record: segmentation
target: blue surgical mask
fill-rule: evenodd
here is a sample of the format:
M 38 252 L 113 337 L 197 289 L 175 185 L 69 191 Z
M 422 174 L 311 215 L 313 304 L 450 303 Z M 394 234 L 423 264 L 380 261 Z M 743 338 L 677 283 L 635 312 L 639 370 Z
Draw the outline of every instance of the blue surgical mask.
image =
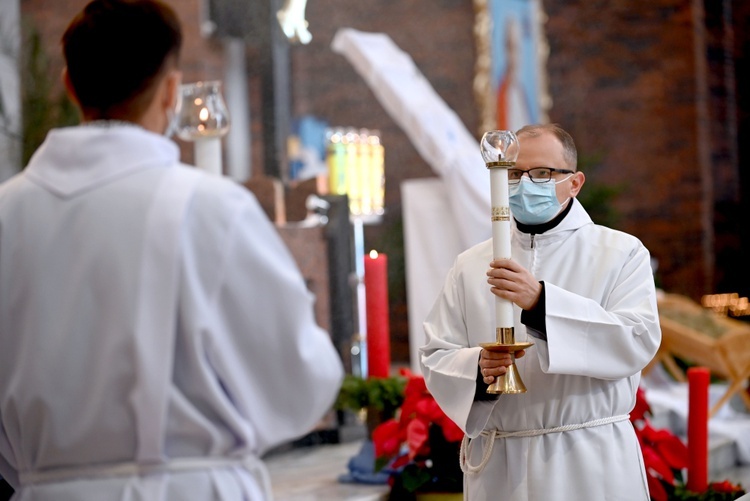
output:
M 521 223 L 528 225 L 542 224 L 551 220 L 561 211 L 562 205 L 558 200 L 556 192 L 556 185 L 567 180 L 569 177 L 557 182 L 535 183 L 526 177 L 521 178 L 519 183 L 509 185 L 509 203 L 513 217 Z

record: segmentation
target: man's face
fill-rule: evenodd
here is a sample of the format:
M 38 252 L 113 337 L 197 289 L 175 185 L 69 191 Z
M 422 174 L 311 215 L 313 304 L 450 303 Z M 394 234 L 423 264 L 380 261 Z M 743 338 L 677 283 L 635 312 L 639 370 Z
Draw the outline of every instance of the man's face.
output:
M 563 153 L 563 147 L 559 140 L 551 133 L 545 132 L 535 137 L 523 134 L 518 136 L 520 149 L 515 168 L 526 170 L 538 167 L 547 167 L 572 170 L 570 166 L 566 164 Z M 554 172 L 549 182 L 559 182 L 556 186 L 556 193 L 558 200 L 561 204 L 578 194 L 583 183 L 583 174 L 577 171 L 574 175 Z

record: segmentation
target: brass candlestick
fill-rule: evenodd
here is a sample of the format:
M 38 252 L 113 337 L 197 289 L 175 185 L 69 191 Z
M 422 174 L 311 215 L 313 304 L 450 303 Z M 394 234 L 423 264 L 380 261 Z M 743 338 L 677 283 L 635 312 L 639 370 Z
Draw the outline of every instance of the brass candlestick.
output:
M 511 232 L 508 181 L 508 169 L 514 167 L 519 149 L 518 139 L 512 131 L 503 130 L 501 131 L 488 131 L 482 137 L 480 149 L 490 174 L 490 180 L 492 211 L 492 227 L 493 259 L 506 259 L 511 257 Z M 488 386 L 487 393 L 498 394 L 505 393 L 510 394 L 525 393 L 527 390 L 521 378 L 515 363 L 515 353 L 533 345 L 533 343 L 516 343 L 514 333 L 513 303 L 509 301 L 495 296 L 496 341 L 492 343 L 480 343 L 481 347 L 489 351 L 510 353 L 512 361 L 505 374 L 496 378 L 494 383 Z

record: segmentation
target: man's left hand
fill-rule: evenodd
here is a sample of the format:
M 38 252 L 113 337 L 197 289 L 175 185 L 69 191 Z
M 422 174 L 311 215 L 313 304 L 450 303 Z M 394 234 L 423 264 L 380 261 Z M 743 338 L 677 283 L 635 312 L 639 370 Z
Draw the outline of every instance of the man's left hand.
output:
M 511 259 L 500 259 L 498 260 L 493 260 L 490 264 L 491 269 L 487 272 L 488 282 L 491 286 L 491 292 L 502 299 L 508 300 L 516 304 L 524 310 L 532 310 L 538 301 L 542 290 L 542 286 L 536 278 L 526 269 Z

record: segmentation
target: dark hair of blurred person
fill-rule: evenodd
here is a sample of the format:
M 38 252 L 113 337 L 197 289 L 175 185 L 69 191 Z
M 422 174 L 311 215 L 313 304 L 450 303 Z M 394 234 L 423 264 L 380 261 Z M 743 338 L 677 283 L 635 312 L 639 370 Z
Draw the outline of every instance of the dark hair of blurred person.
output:
M 168 71 L 177 69 L 182 40 L 181 26 L 177 16 L 171 7 L 160 1 L 134 0 L 119 1 L 107 0 L 95 0 L 73 19 L 62 37 L 63 52 L 67 66 L 64 77 L 86 120 L 113 119 L 136 121 L 143 115 L 153 98 L 160 80 Z

